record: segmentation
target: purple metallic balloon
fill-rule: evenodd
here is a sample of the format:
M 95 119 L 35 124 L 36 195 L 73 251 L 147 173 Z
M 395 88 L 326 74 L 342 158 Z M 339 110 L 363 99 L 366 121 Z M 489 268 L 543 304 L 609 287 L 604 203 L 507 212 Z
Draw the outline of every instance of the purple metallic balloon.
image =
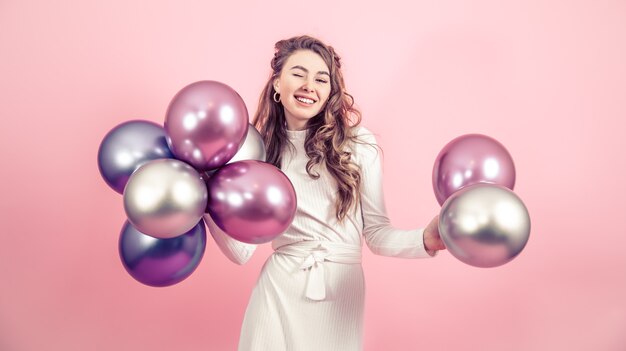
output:
M 165 121 L 165 127 L 168 143 L 174 155 L 179 159 L 187 162 L 199 171 L 211 170 L 222 166 L 235 155 L 243 142 L 248 128 L 248 113 L 244 102 L 237 92 L 225 84 L 215 81 L 199 81 L 184 87 L 172 100 L 168 108 Z
M 513 190 L 515 182 L 515 168 L 512 158 L 503 145 L 493 138 L 479 134 L 468 134 L 456 138 L 449 142 L 439 153 L 434 164 L 432 176 L 433 189 L 438 202 L 441 206 L 451 194 L 467 186 L 478 183 L 487 183 L 501 185 Z
M 202 219 L 194 228 L 180 236 L 168 239 L 158 239 L 140 232 L 126 221 L 120 233 L 119 246 L 119 252 L 122 263 L 129 274 L 138 281 L 144 284 L 156 287 L 169 286 L 180 282 L 192 274 L 199 264 L 205 251 L 206 243 L 206 232 L 204 222 Z
M 107 133 L 100 145 L 98 152 L 98 164 L 99 170 L 106 183 L 115 191 L 122 194 L 125 186 L 132 173 L 142 165 L 151 160 L 174 157 L 167 144 L 164 128 L 150 121 L 134 120 L 120 124 Z
M 296 213 L 297 202 L 295 190 L 291 182 L 283 172 L 271 164 L 255 160 L 244 160 L 225 165 L 212 175 L 208 181 L 209 194 L 208 207 L 210 216 L 221 229 L 233 238 L 246 243 L 257 244 L 268 242 L 284 232 L 290 225 Z

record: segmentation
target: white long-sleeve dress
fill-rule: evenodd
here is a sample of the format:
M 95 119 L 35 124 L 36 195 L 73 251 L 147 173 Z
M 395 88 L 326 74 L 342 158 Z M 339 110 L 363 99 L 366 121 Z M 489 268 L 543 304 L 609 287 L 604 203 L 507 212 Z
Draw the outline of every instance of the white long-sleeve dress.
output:
M 297 210 L 295 218 L 287 231 L 272 241 L 274 252 L 266 261 L 252 294 L 244 317 L 239 344 L 239 351 L 271 350 L 318 351 L 336 350 L 341 351 L 362 350 L 364 298 L 364 278 L 361 263 L 361 248 L 364 240 L 374 254 L 407 258 L 421 258 L 433 256 L 423 246 L 423 229 L 401 230 L 392 227 L 385 209 L 382 185 L 382 165 L 379 151 L 370 145 L 354 144 L 352 157 L 362 170 L 361 200 L 355 212 L 351 212 L 342 224 L 335 217 L 336 183 L 324 166 L 314 168 L 321 176 L 313 180 L 306 172 L 307 157 L 304 149 L 305 131 L 288 131 L 289 140 L 295 145 L 295 153 L 287 147 L 282 155 L 282 170 L 293 183 L 297 196 Z M 244 264 L 250 257 L 257 246 L 239 242 L 224 234 L 207 215 L 207 225 L 216 242 L 225 255 L 234 262 Z M 363 127 L 358 127 L 357 134 L 366 143 L 377 144 L 374 135 Z

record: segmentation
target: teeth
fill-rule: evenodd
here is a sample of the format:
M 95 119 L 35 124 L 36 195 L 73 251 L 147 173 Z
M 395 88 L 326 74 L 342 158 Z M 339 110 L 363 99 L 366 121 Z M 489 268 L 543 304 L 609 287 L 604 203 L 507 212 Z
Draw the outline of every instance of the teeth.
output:
M 301 97 L 296 97 L 297 100 L 308 104 L 313 104 L 314 102 L 313 100 Z

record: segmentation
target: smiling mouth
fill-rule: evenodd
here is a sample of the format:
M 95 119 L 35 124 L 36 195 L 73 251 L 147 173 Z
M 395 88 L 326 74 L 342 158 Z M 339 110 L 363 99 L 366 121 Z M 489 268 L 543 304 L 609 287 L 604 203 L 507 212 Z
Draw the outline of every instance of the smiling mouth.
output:
M 295 96 L 295 99 L 300 102 L 309 105 L 311 105 L 315 103 L 315 100 L 310 99 L 308 98 L 297 96 Z

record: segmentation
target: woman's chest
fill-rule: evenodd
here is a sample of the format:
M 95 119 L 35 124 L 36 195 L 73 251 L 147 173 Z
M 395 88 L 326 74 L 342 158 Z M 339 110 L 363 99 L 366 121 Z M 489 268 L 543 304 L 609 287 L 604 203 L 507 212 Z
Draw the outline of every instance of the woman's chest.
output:
M 304 205 L 317 207 L 326 206 L 334 206 L 337 195 L 337 183 L 327 169 L 325 164 L 315 165 L 311 168 L 312 175 L 319 175 L 319 177 L 311 177 L 306 170 L 308 159 L 307 155 L 296 154 L 295 157 L 287 157 L 283 159 L 282 166 L 282 170 L 290 180 L 294 187 L 297 196 L 298 206 Z

